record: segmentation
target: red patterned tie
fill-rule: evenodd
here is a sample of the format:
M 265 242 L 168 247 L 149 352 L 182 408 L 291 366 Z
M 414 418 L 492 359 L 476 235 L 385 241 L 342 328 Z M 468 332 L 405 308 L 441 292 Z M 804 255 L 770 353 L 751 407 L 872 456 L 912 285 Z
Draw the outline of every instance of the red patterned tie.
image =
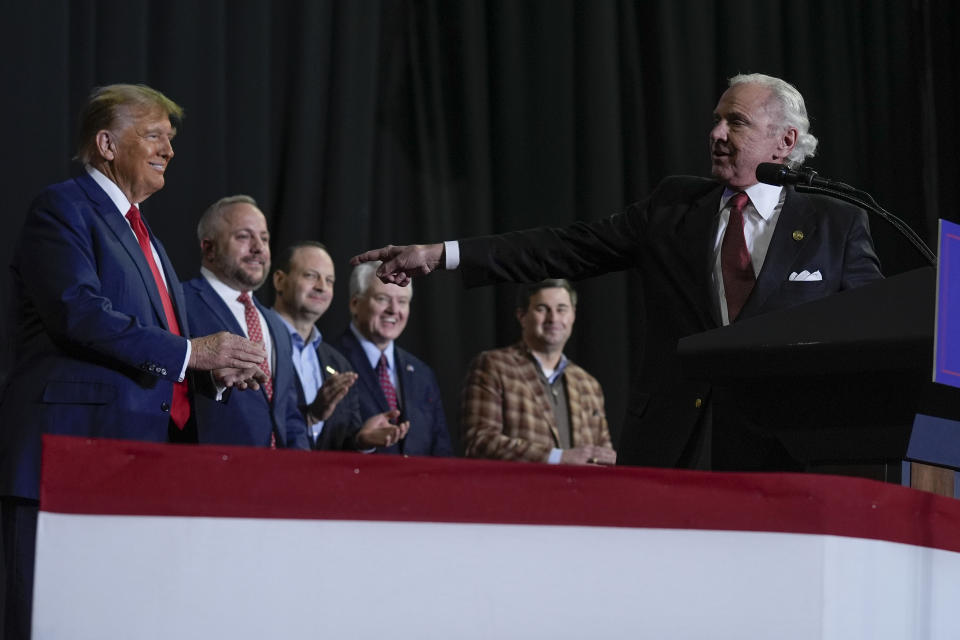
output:
M 257 311 L 248 292 L 243 292 L 236 299 L 244 305 L 248 337 L 251 341 L 263 344 L 264 342 L 259 316 Z M 267 379 L 263 386 L 265 390 L 268 400 L 272 402 L 273 394 L 273 385 L 269 363 L 265 360 L 258 365 L 265 375 Z
M 136 236 L 147 263 L 150 268 L 160 296 L 169 331 L 178 336 L 182 335 L 180 329 L 169 293 L 158 267 L 154 259 L 147 230 L 142 220 L 138 208 L 132 204 L 126 215 Z M 171 419 L 179 429 L 183 429 L 190 416 L 190 407 L 187 382 L 182 381 L 174 383 L 170 413 Z
M 258 313 L 248 292 L 242 292 L 237 298 L 244 306 L 248 337 L 251 341 L 264 344 L 261 326 Z M 272 402 L 273 394 L 273 383 L 269 363 L 265 360 L 258 365 L 266 377 L 266 382 L 262 385 L 267 396 L 268 402 Z M 276 435 L 271 429 L 270 448 L 276 449 Z
M 387 360 L 384 354 L 381 355 L 377 368 L 379 383 L 386 399 L 390 409 L 394 410 L 398 408 L 398 400 L 396 391 L 391 381 L 389 373 Z
M 743 192 L 738 192 L 729 199 L 731 205 L 729 219 L 721 245 L 721 267 L 729 321 L 733 322 L 739 315 L 755 284 L 755 276 L 750 254 L 746 245 L 743 228 L 743 210 L 750 198 Z

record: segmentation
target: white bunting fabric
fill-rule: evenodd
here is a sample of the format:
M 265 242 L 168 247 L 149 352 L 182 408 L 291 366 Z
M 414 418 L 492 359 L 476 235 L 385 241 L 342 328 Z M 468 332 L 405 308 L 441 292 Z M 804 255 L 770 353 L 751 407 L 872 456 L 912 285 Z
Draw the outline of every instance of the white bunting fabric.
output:
M 645 469 L 570 468 L 531 464 L 207 446 L 194 447 L 48 436 L 45 440 L 37 552 L 34 639 L 339 638 L 779 638 L 796 639 L 956 638 L 960 617 L 960 503 L 905 488 L 861 479 L 795 474 L 727 474 Z

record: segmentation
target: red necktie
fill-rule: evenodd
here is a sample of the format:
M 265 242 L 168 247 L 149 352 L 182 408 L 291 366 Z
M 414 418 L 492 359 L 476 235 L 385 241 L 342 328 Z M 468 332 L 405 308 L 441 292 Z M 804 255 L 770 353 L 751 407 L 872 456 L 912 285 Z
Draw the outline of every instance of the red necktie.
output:
M 755 283 L 755 276 L 750 254 L 746 245 L 743 228 L 743 210 L 750 198 L 743 192 L 738 192 L 730 198 L 731 205 L 729 219 L 721 245 L 721 267 L 729 321 L 733 322 L 739 315 L 742 308 L 749 296 Z
M 377 368 L 379 383 L 386 399 L 390 409 L 394 410 L 398 408 L 398 400 L 396 391 L 391 381 L 389 373 L 387 360 L 384 354 L 381 355 Z
M 169 331 L 178 336 L 182 335 L 180 329 L 169 293 L 158 267 L 154 259 L 147 230 L 142 220 L 138 208 L 132 204 L 126 216 L 136 236 L 147 263 L 150 268 L 160 296 Z M 190 415 L 190 409 L 187 382 L 182 381 L 174 383 L 170 414 L 172 420 L 179 429 L 183 429 Z
M 237 300 L 244 305 L 248 337 L 251 341 L 263 344 L 264 342 L 259 316 L 257 311 L 248 292 L 242 292 Z M 265 360 L 258 365 L 265 375 L 267 379 L 263 386 L 267 395 L 268 401 L 272 401 L 273 393 L 273 387 L 271 373 L 269 363 Z
M 248 292 L 243 292 L 236 299 L 244 305 L 245 315 L 245 320 L 247 327 L 248 337 L 251 341 L 263 344 L 264 342 L 259 316 L 257 311 Z M 258 365 L 266 377 L 263 387 L 267 397 L 268 402 L 272 402 L 273 394 L 273 385 L 269 363 L 265 360 Z M 276 434 L 271 429 L 270 449 L 276 449 Z

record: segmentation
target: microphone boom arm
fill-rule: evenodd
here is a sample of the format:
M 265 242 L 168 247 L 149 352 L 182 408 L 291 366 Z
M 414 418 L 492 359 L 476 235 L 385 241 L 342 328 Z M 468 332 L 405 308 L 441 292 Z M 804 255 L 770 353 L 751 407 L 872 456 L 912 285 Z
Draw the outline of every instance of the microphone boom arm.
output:
M 833 188 L 811 185 L 812 178 L 817 174 L 813 171 L 807 184 L 797 183 L 794 188 L 799 192 L 814 193 L 831 196 L 845 201 L 872 212 L 889 223 L 902 234 L 927 261 L 933 266 L 937 266 L 937 258 L 935 254 L 917 234 L 901 219 L 879 206 L 870 194 L 841 183 L 835 183 Z

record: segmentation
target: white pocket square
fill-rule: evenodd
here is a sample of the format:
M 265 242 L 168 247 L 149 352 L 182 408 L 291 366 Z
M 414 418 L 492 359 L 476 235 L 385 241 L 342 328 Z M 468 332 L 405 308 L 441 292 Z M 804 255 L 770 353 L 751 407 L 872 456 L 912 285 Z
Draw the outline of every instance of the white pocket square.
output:
M 793 271 L 789 277 L 789 281 L 800 281 L 805 282 L 818 281 L 822 281 L 822 273 L 818 270 L 811 272 L 805 270 L 799 273 Z

